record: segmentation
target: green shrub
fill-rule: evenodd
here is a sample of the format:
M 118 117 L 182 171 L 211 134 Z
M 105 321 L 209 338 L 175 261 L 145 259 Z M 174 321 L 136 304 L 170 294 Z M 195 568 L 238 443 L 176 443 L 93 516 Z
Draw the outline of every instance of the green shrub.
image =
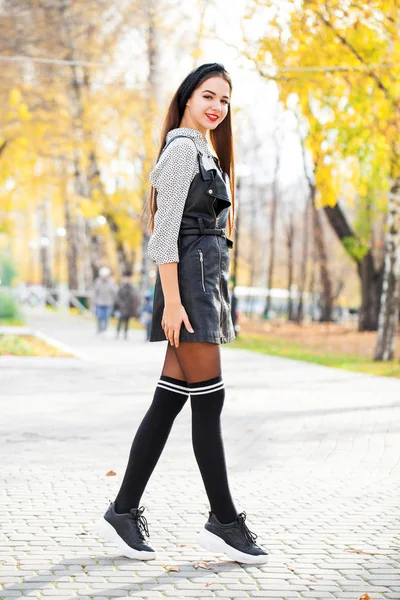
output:
M 5 255 L 0 258 L 0 275 L 1 285 L 6 286 L 11 286 L 14 278 L 17 273 L 16 269 L 10 256 Z
M 0 290 L 0 319 L 10 319 L 19 317 L 19 312 L 17 304 L 13 297 L 8 293 Z

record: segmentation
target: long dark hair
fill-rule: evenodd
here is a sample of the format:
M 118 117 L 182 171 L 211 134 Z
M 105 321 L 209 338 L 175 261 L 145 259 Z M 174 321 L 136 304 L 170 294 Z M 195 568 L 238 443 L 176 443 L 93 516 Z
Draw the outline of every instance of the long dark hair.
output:
M 166 143 L 166 138 L 169 131 L 179 127 L 181 122 L 187 101 L 194 91 L 205 81 L 212 77 L 219 76 L 227 81 L 232 93 L 232 82 L 229 74 L 220 63 L 206 63 L 191 72 L 182 82 L 170 102 L 163 125 L 157 162 Z M 232 234 L 234 226 L 235 200 L 235 180 L 234 157 L 231 115 L 231 109 L 229 108 L 227 115 L 215 130 L 210 130 L 210 140 L 219 160 L 221 168 L 229 177 L 232 201 L 228 216 L 228 235 Z M 154 228 L 154 216 L 157 209 L 157 189 L 152 186 L 148 208 L 148 224 L 151 232 Z

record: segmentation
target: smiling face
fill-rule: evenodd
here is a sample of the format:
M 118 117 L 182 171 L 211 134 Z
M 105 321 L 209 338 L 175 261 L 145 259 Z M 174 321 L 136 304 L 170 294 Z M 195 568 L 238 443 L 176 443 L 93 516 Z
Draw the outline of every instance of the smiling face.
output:
M 198 129 L 204 136 L 207 130 L 215 130 L 224 119 L 228 113 L 231 93 L 229 84 L 223 77 L 215 76 L 206 80 L 196 89 L 188 100 L 183 118 L 180 126 Z

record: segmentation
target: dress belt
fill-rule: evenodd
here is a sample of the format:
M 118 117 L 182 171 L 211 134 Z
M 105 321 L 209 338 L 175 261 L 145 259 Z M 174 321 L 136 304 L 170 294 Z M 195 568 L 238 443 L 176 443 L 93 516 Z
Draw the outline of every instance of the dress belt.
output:
M 184 228 L 180 230 L 179 234 L 182 235 L 217 235 L 221 236 L 226 237 L 226 230 L 223 228 Z
M 214 235 L 221 236 L 226 238 L 228 247 L 231 248 L 233 247 L 233 243 L 230 239 L 226 237 L 226 228 L 184 228 L 180 230 L 179 235 Z

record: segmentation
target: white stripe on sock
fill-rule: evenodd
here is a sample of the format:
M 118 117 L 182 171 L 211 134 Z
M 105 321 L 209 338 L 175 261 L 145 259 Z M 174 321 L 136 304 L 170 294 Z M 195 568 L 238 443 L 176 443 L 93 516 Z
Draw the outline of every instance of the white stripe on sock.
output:
M 224 382 L 220 382 L 219 384 L 216 384 L 216 386 L 212 386 L 212 389 L 207 389 L 210 387 L 208 386 L 207 386 L 203 388 L 194 388 L 189 390 L 189 394 L 192 395 L 196 395 L 209 394 L 224 388 Z
M 182 390 L 186 390 L 188 393 L 188 387 L 175 384 L 165 380 L 161 379 L 160 379 L 158 383 L 163 383 L 161 384 L 166 385 Z
M 196 391 L 197 390 L 205 390 L 218 386 L 222 383 L 222 384 L 224 383 L 223 380 L 220 380 L 220 381 L 213 384 L 207 386 L 197 387 L 190 388 L 192 391 L 192 389 Z
M 159 387 L 167 390 L 172 392 L 187 396 L 189 395 L 189 392 L 187 390 L 186 392 L 180 391 L 179 390 L 167 387 L 159 383 L 158 383 L 157 387 Z

